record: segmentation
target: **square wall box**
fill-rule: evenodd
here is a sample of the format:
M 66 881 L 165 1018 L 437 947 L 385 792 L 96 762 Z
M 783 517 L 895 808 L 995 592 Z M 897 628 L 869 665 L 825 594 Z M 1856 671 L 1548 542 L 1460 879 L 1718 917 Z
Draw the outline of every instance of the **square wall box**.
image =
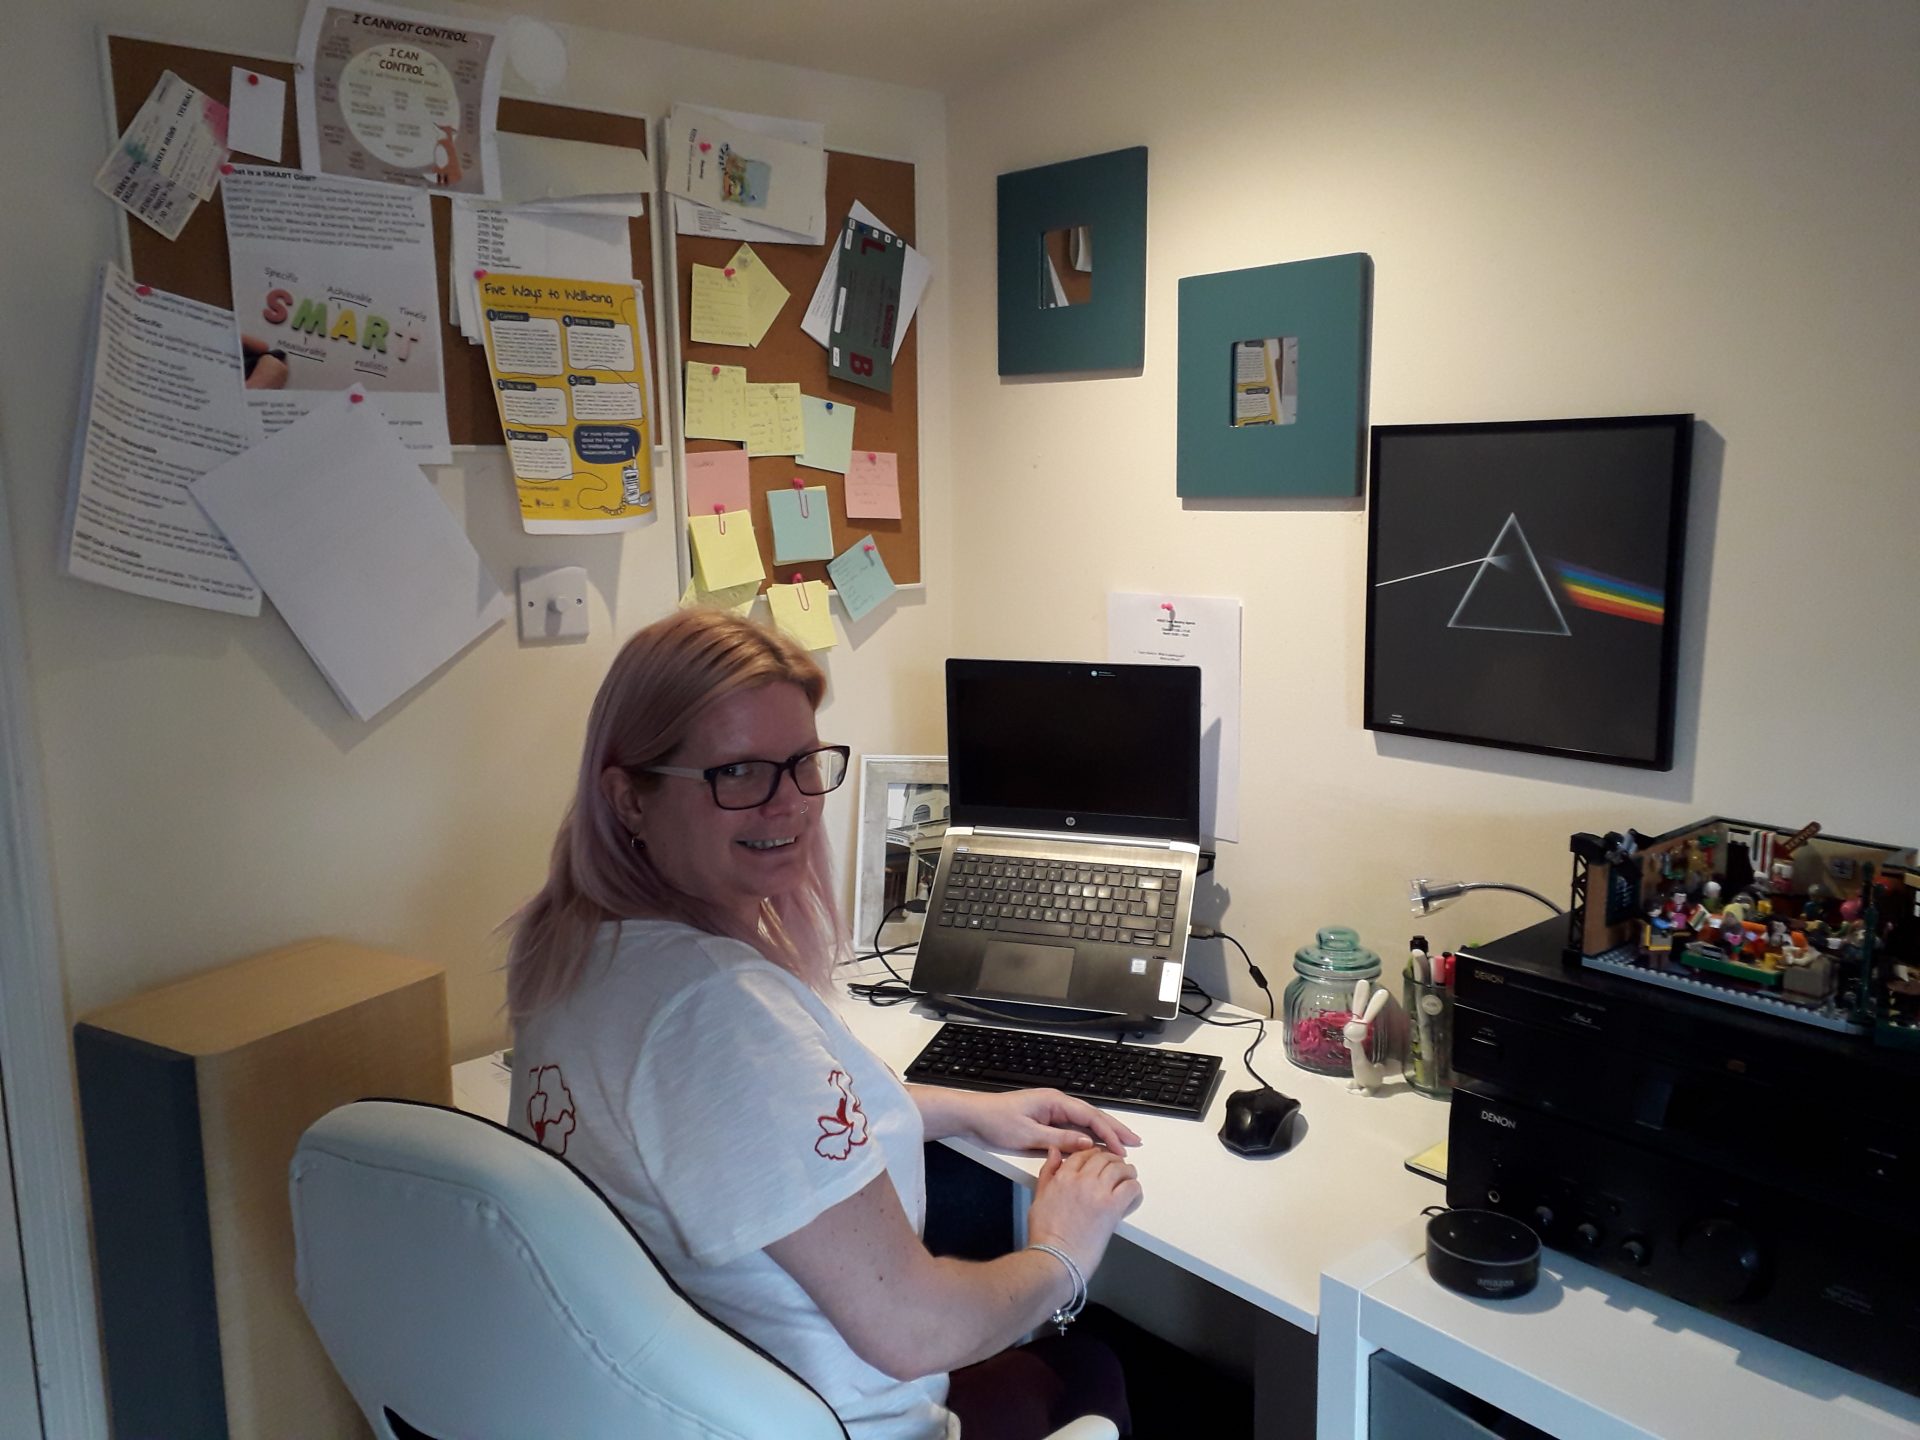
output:
M 1184 278 L 1179 281 L 1177 493 L 1186 498 L 1359 497 L 1367 415 L 1372 261 L 1357 253 Z
M 1144 363 L 1147 149 L 1136 147 L 998 176 L 998 370 L 1002 376 L 1094 371 L 1139 371 Z
M 519 631 L 522 642 L 587 638 L 588 632 L 587 575 L 583 566 L 561 567 L 523 567 L 517 570 Z

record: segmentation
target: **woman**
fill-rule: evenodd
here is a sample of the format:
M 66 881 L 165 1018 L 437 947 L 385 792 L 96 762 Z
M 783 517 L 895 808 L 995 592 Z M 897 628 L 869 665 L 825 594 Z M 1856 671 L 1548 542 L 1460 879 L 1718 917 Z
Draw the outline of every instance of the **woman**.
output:
M 1139 1137 L 1087 1103 L 1048 1090 L 989 1095 L 906 1085 L 851 1035 L 834 1011 L 828 972 L 841 935 L 818 799 L 845 778 L 847 749 L 822 746 L 814 723 L 825 676 L 795 642 L 722 611 L 685 610 L 642 630 L 621 649 L 593 705 L 576 792 L 556 840 L 546 887 L 515 919 L 507 988 L 515 1028 L 514 1125 L 594 1178 L 698 1305 L 790 1365 L 831 1403 L 855 1440 L 939 1440 L 963 1421 L 967 1440 L 1039 1436 L 1078 1413 L 1105 1412 L 1126 1428 L 1125 1395 L 1110 1355 L 1070 1339 L 999 1353 L 1051 1315 L 1073 1308 L 1116 1226 L 1142 1193 L 1123 1149 Z M 1028 1219 L 1030 1248 L 983 1264 L 930 1256 L 919 1238 L 925 1210 L 922 1141 L 950 1136 L 1048 1153 Z

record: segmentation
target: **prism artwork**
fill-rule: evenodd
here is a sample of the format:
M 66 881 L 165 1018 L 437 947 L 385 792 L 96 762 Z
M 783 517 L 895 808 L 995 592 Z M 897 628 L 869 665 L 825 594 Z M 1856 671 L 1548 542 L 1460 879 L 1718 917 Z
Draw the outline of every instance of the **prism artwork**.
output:
M 1668 415 L 1585 420 L 1377 427 L 1373 430 L 1364 717 L 1366 728 L 1658 769 L 1671 768 L 1679 601 L 1692 416 Z

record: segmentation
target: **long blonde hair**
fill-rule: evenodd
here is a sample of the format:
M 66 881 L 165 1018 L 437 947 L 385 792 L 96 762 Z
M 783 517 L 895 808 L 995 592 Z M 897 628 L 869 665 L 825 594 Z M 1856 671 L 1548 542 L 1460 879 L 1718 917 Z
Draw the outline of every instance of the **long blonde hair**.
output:
M 823 990 L 842 939 L 827 844 L 819 828 L 812 831 L 805 880 L 791 895 L 767 899 L 751 929 L 719 909 L 672 887 L 644 850 L 635 850 L 601 783 L 609 766 L 628 770 L 643 793 L 662 782 L 640 768 L 667 760 L 692 733 L 706 707 L 730 694 L 774 683 L 797 684 L 816 711 L 825 693 L 825 675 L 804 649 L 788 637 L 725 611 L 688 609 L 641 629 L 620 649 L 592 705 L 574 796 L 555 840 L 546 884 L 510 921 L 507 991 L 509 1015 L 516 1021 L 564 998 L 577 986 L 604 923 L 634 918 L 668 919 L 745 942 L 810 985 Z

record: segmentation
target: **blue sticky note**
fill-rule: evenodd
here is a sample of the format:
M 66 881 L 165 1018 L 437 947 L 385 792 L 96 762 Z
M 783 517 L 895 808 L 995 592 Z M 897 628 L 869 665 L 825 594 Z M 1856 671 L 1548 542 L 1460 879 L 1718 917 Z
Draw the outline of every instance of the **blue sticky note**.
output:
M 872 538 L 869 534 L 828 563 L 828 573 L 847 610 L 850 620 L 859 620 L 894 593 L 896 586 Z
M 767 498 L 774 531 L 776 562 L 823 560 L 833 557 L 832 525 L 828 503 L 828 492 L 825 487 L 808 487 L 804 489 L 775 490 L 768 493 Z
M 856 407 L 841 401 L 828 401 L 803 394 L 801 398 L 804 426 L 804 451 L 796 458 L 800 465 L 846 474 L 850 465 Z

